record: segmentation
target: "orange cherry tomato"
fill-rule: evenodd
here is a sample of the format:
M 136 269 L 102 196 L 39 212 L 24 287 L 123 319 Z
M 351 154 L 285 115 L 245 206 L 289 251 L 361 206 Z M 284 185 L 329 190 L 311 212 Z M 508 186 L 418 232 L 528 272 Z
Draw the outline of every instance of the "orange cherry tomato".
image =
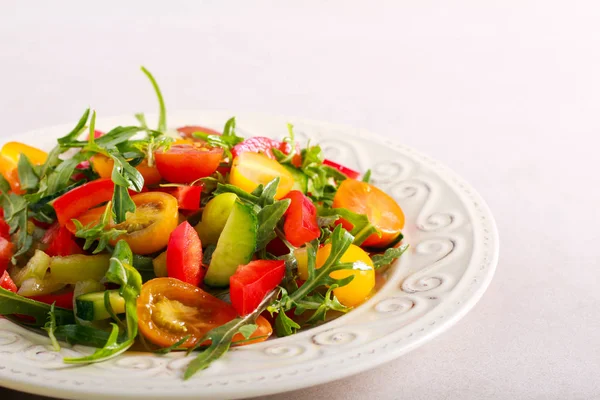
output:
M 159 251 L 167 246 L 171 232 L 177 227 L 179 220 L 177 200 L 169 194 L 161 192 L 147 192 L 132 196 L 132 200 L 136 205 L 136 212 L 128 213 L 125 221 L 119 224 L 109 223 L 106 229 L 117 229 L 128 231 L 110 242 L 113 246 L 121 239 L 125 240 L 129 245 L 133 253 L 144 255 Z M 98 223 L 107 206 L 101 206 L 87 211 L 76 218 L 84 226 Z M 70 232 L 75 233 L 77 229 L 71 220 L 64 225 Z
M 114 162 L 112 159 L 101 154 L 95 154 L 90 160 L 93 168 L 101 178 L 111 178 Z M 155 166 L 151 167 L 148 164 L 145 158 L 136 168 L 141 174 L 143 176 L 145 185 L 156 185 L 161 182 L 162 178 L 158 170 Z
M 209 176 L 217 170 L 223 156 L 223 148 L 209 148 L 205 147 L 200 143 L 192 144 L 174 144 L 165 152 L 155 152 L 156 165 L 161 176 L 166 180 L 173 183 L 190 183 L 200 178 Z
M 333 208 L 345 208 L 356 213 L 367 215 L 369 221 L 382 233 L 380 238 L 377 234 L 370 235 L 363 243 L 364 246 L 378 247 L 383 247 L 387 245 L 397 238 L 404 226 L 404 214 L 401 208 L 394 199 L 384 192 L 372 185 L 364 182 L 351 179 L 347 179 L 341 183 L 335 196 L 333 202 Z M 348 230 L 352 230 L 352 224 L 342 219 L 341 222 L 344 228 Z
M 210 330 L 226 323 L 237 317 L 237 313 L 231 305 L 205 292 L 200 288 L 173 278 L 156 278 L 145 283 L 137 300 L 137 311 L 140 331 L 148 340 L 157 345 L 164 347 L 171 346 L 189 335 L 189 339 L 181 347 L 189 348 L 197 344 L 204 336 Z M 233 337 L 233 345 L 242 345 L 264 341 L 272 334 L 272 327 L 265 318 L 259 317 L 256 321 L 258 327 L 247 342 L 240 332 Z

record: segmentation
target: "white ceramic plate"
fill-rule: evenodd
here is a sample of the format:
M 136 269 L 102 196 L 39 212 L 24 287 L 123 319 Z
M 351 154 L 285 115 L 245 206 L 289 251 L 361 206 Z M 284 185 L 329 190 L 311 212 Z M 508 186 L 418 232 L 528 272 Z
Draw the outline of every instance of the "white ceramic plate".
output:
M 109 362 L 81 367 L 66 366 L 61 361 L 62 357 L 90 353 L 92 349 L 79 346 L 71 348 L 65 345 L 59 354 L 51 351 L 48 339 L 0 319 L 0 385 L 27 392 L 74 399 L 148 398 L 236 398 L 262 395 L 306 387 L 345 377 L 368 369 L 400 356 L 446 330 L 470 310 L 482 295 L 492 278 L 498 257 L 498 235 L 493 217 L 481 197 L 464 181 L 437 162 L 408 148 L 365 131 L 343 126 L 294 118 L 275 117 L 253 114 L 238 114 L 238 132 L 244 136 L 261 135 L 281 138 L 286 134 L 286 122 L 293 123 L 301 143 L 309 138 L 321 144 L 329 158 L 360 171 L 373 170 L 373 182 L 399 201 L 406 215 L 405 240 L 412 248 L 386 272 L 387 283 L 376 295 L 355 310 L 331 322 L 292 336 L 234 349 L 206 370 L 187 381 L 182 381 L 182 371 L 189 360 L 178 354 L 163 356 L 139 353 L 129 353 Z M 202 124 L 219 130 L 232 113 L 195 111 L 169 114 L 169 125 L 175 127 L 190 124 Z M 69 125 L 44 129 L 10 138 L 46 148 L 52 148 L 56 137 L 63 135 L 73 127 Z M 136 124 L 133 117 L 98 119 L 97 127 L 102 130 L 118 125 Z

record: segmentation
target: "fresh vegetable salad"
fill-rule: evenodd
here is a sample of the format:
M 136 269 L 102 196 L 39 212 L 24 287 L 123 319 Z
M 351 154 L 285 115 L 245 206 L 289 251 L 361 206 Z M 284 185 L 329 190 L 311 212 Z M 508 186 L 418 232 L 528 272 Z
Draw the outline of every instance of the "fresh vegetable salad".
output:
M 221 133 L 201 126 L 187 126 L 168 131 L 163 97 L 152 75 L 142 68 L 156 91 L 160 107 L 158 127 L 149 127 L 140 113 L 137 126 L 117 126 L 104 133 L 95 128 L 96 113 L 87 109 L 71 132 L 64 134 L 49 153 L 19 142 L 6 143 L 0 150 L 0 287 L 0 314 L 16 323 L 47 334 L 58 352 L 60 341 L 97 347 L 91 356 L 63 359 L 68 364 L 98 363 L 123 353 L 137 341 L 149 351 L 164 353 L 175 350 L 198 351 L 185 372 L 186 379 L 227 352 L 230 346 L 241 346 L 296 333 L 300 329 L 325 321 L 328 313 L 346 313 L 373 295 L 377 271 L 402 255 L 408 246 L 401 244 L 404 215 L 399 205 L 388 195 L 369 183 L 370 173 L 362 174 L 325 158 L 318 143 L 297 144 L 292 125 L 283 128 L 282 141 L 258 136 L 245 138 L 238 136 L 234 117 L 226 122 Z

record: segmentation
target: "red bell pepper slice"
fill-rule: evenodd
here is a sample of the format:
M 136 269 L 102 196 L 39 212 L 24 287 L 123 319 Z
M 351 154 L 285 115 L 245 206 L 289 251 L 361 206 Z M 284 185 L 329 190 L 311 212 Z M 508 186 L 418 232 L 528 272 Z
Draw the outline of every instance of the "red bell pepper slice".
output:
M 14 253 L 14 245 L 10 241 L 3 237 L 0 237 L 0 274 L 4 273 L 8 267 L 11 261 L 11 259 Z
M 200 209 L 200 205 L 201 195 L 203 187 L 202 185 L 196 185 L 192 186 L 163 187 L 159 189 L 159 190 L 170 194 L 176 198 L 178 202 L 178 208 L 182 210 L 196 211 Z
M 84 254 L 83 250 L 77 245 L 71 232 L 65 226 L 61 226 L 55 222 L 46 232 L 41 242 L 48 245 L 45 251 L 49 256 L 66 256 L 76 254 Z
M 255 260 L 246 265 L 239 266 L 236 271 L 230 278 L 230 299 L 233 306 L 241 317 L 253 312 L 260 304 L 264 297 L 278 285 L 283 279 L 285 272 L 285 262 L 282 260 Z
M 195 229 L 185 220 L 171 233 L 167 247 L 166 261 L 167 263 L 167 272 L 168 276 L 196 286 L 200 284 L 204 278 L 205 272 L 202 266 L 202 248 L 200 239 Z
M 292 200 L 285 214 L 284 231 L 286 238 L 294 247 L 299 247 L 310 241 L 320 237 L 320 229 L 317 222 L 317 211 L 315 206 L 312 201 L 301 192 L 297 190 L 293 190 L 283 197 Z
M 4 289 L 8 290 L 14 293 L 16 293 L 18 289 L 17 286 L 16 286 L 8 273 L 8 271 L 4 271 L 4 272 L 0 277 L 0 287 Z
M 257 136 L 244 140 L 243 142 L 239 143 L 232 148 L 232 154 L 233 158 L 244 152 L 262 153 L 272 159 L 276 159 L 272 149 L 277 149 L 286 154 L 290 154 L 292 151 L 292 147 L 291 143 L 278 141 L 270 138 Z M 300 154 L 299 146 L 296 146 L 295 154 L 291 163 L 297 167 L 298 167 L 302 164 L 302 160 Z
M 326 165 L 336 169 L 351 179 L 357 179 L 360 175 L 360 173 L 356 171 L 342 165 L 330 160 L 326 159 L 322 163 Z
M 4 219 L 0 217 L 0 237 L 10 240 L 10 228 L 8 224 Z
M 74 293 L 73 291 L 67 292 L 59 294 L 54 294 L 35 296 L 28 296 L 29 299 L 44 303 L 50 305 L 54 303 L 56 307 L 59 307 L 72 310 L 73 308 L 73 301 Z
M 101 203 L 111 200 L 114 192 L 114 184 L 110 178 L 103 178 L 84 184 L 73 189 L 54 200 L 52 204 L 55 210 L 59 224 L 63 226 L 72 219 L 80 215 L 89 209 Z

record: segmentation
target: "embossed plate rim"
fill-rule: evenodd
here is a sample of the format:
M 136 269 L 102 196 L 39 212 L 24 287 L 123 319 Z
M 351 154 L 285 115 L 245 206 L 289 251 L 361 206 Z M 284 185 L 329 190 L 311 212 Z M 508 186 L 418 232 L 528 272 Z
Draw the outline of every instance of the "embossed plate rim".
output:
M 464 206 L 469 215 L 484 218 L 487 229 L 487 248 L 489 252 L 486 260 L 475 260 L 477 240 L 483 241 L 474 234 L 472 255 L 468 267 L 448 295 L 452 302 L 443 301 L 415 321 L 388 335 L 346 350 L 334 351 L 326 357 L 322 355 L 324 347 L 317 344 L 321 356 L 308 362 L 300 363 L 301 367 L 283 367 L 269 373 L 246 373 L 228 381 L 208 377 L 195 379 L 185 382 L 173 379 L 167 384 L 146 379 L 131 377 L 129 387 L 119 387 L 125 380 L 112 379 L 113 385 L 98 386 L 84 375 L 69 377 L 66 373 L 28 367 L 22 370 L 2 364 L 4 357 L 0 356 L 0 384 L 15 389 L 49 396 L 77 398 L 84 394 L 91 399 L 101 399 L 117 396 L 124 398 L 159 398 L 167 395 L 174 398 L 197 398 L 202 395 L 211 398 L 232 398 L 281 392 L 323 383 L 355 374 L 393 359 L 415 348 L 450 327 L 471 309 L 482 295 L 492 278 L 496 266 L 498 254 L 498 234 L 491 212 L 479 195 L 456 174 L 436 161 L 414 150 L 372 133 L 347 126 L 293 117 L 272 116 L 254 113 L 238 113 L 239 126 L 245 127 L 245 121 L 261 124 L 292 122 L 300 126 L 310 126 L 318 130 L 344 133 L 363 143 L 375 142 L 394 149 L 445 182 Z M 382 299 L 376 295 L 360 308 L 341 318 L 293 337 L 276 340 L 270 343 L 291 344 L 313 338 L 351 323 L 362 314 L 370 312 L 372 307 Z M 213 120 L 217 129 L 233 113 L 224 111 L 202 111 L 190 110 L 169 113 L 170 121 L 176 120 L 182 124 L 199 121 Z M 34 138 L 47 132 L 53 132 L 52 137 L 69 130 L 72 125 L 62 125 L 5 138 L 1 141 L 19 138 Z M 133 116 L 98 118 L 98 127 L 121 123 L 135 123 Z M 483 262 L 477 281 L 466 284 L 463 278 L 474 272 L 476 262 Z M 473 218 L 473 231 L 484 223 Z M 20 328 L 10 324 L 11 331 L 22 333 Z M 266 345 L 246 348 L 266 350 Z M 35 336 L 35 343 L 44 342 L 41 336 Z M 324 369 L 333 364 L 336 368 L 328 368 L 326 373 L 322 373 Z M 360 363 L 347 361 L 360 358 Z M 99 370 L 98 379 L 102 377 Z M 124 359 L 135 357 L 130 355 Z

